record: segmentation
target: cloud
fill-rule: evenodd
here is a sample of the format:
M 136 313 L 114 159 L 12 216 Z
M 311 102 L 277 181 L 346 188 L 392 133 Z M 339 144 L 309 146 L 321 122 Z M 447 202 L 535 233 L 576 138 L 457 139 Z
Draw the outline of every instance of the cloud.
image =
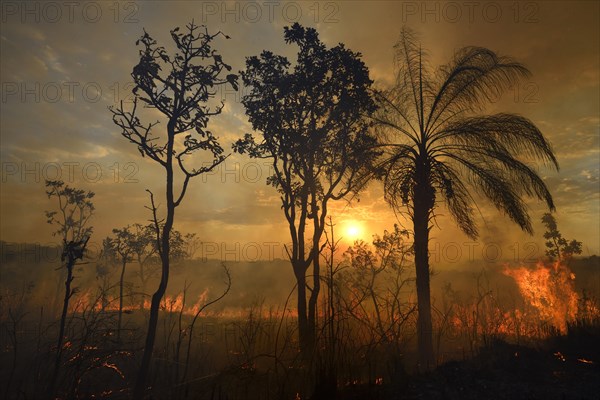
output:
M 594 170 L 588 170 L 586 169 L 582 170 L 581 175 L 587 179 L 589 181 L 593 183 L 597 183 L 599 180 L 599 174 L 600 170 L 597 168 Z
M 96 190 L 98 236 L 109 232 L 112 227 L 148 220 L 146 187 L 160 199 L 164 192 L 164 171 L 146 158 L 142 159 L 134 146 L 126 141 L 112 122 L 107 107 L 127 97 L 131 87 L 131 71 L 139 57 L 135 42 L 145 27 L 161 44 L 170 45 L 169 30 L 190 20 L 205 21 L 212 32 L 223 30 L 231 39 L 218 38 L 213 44 L 235 73 L 245 67 L 245 58 L 267 49 L 294 59 L 296 47 L 284 44 L 283 27 L 294 22 L 283 17 L 281 4 L 272 23 L 265 15 L 258 22 L 250 22 L 241 15 L 239 24 L 231 15 L 206 15 L 206 5 L 193 2 L 162 3 L 140 2 L 136 23 L 115 23 L 108 9 L 99 23 L 61 21 L 54 24 L 21 23 L 18 18 L 2 25 L 2 81 L 23 84 L 18 93 L 3 101 L 0 125 L 2 163 L 97 162 L 106 172 L 106 178 L 94 183 L 80 179 L 73 183 Z M 361 52 L 373 78 L 380 84 L 390 83 L 393 75 L 393 47 L 404 23 L 416 29 L 434 67 L 447 62 L 456 49 L 468 45 L 482 45 L 524 62 L 533 73 L 531 80 L 511 90 L 489 110 L 520 113 L 532 119 L 552 142 L 562 167 L 560 173 L 541 169 L 572 234 L 600 243 L 598 197 L 600 147 L 599 114 L 599 5 L 592 2 L 540 2 L 537 23 L 516 22 L 509 3 L 500 3 L 504 15 L 496 24 L 485 20 L 479 7 L 472 22 L 467 21 L 464 8 L 461 21 L 451 22 L 443 12 L 446 3 L 439 3 L 437 15 L 408 14 L 407 2 L 333 2 L 335 9 L 324 9 L 326 3 L 297 3 L 303 11 L 301 23 L 316 27 L 328 47 L 341 42 L 354 51 Z M 260 179 L 248 179 L 253 160 L 233 154 L 229 159 L 231 170 L 221 169 L 206 178 L 195 178 L 177 216 L 178 230 L 199 231 L 209 240 L 284 240 L 288 236 L 277 192 L 264 184 L 269 166 L 260 165 Z M 3 183 L 1 198 L 2 237 L 8 240 L 45 240 L 49 232 L 40 228 L 40 216 L 49 205 L 39 184 L 12 181 Z M 331 216 L 340 220 L 351 218 L 365 222 L 370 235 L 391 228 L 397 219 L 383 199 L 380 183 L 374 182 L 360 197 L 360 201 L 332 203 Z M 251 129 L 240 100 L 242 92 L 219 94 L 215 101 L 226 100 L 223 114 L 212 119 L 209 127 L 220 139 L 226 153 L 235 140 Z M 493 208 L 482 202 L 482 236 L 485 241 L 493 237 L 520 238 L 518 228 L 501 219 Z M 440 214 L 435 235 L 444 241 L 462 236 L 447 217 Z M 126 163 L 135 163 L 137 183 L 123 184 Z M 58 85 L 63 89 L 57 102 L 49 101 L 50 85 Z M 537 219 L 545 209 L 532 201 L 532 218 Z M 38 101 L 33 93 L 23 96 L 22 88 L 34 88 L 39 83 Z M 118 163 L 121 180 L 115 182 L 110 167 Z M 535 102 L 524 101 L 533 87 Z M 65 82 L 74 82 L 72 97 Z M 600 251 L 596 244 L 590 244 L 593 252 Z

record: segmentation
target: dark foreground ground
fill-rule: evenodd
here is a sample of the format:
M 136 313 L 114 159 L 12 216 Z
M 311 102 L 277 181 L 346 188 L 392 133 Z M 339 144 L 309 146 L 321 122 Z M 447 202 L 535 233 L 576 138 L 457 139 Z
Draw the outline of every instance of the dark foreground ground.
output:
M 338 392 L 337 399 L 365 399 L 488 400 L 537 400 L 600 400 L 600 335 L 596 332 L 579 332 L 564 337 L 554 338 L 536 348 L 521 346 L 499 341 L 495 341 L 481 351 L 478 356 L 469 360 L 447 362 L 432 372 L 416 376 L 401 375 L 393 382 L 378 386 L 348 387 Z

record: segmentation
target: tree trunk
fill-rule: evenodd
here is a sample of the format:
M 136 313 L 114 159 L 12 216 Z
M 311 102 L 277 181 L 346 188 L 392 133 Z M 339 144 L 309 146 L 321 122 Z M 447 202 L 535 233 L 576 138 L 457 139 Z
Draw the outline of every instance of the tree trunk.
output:
M 169 277 L 170 257 L 170 235 L 174 221 L 175 211 L 175 204 L 173 192 L 173 161 L 174 127 L 170 121 L 168 128 L 169 140 L 166 151 L 167 156 L 166 163 L 166 195 L 167 213 L 160 241 L 161 258 L 162 270 L 160 283 L 158 288 L 152 297 L 148 329 L 146 339 L 142 361 L 132 395 L 133 400 L 140 400 L 144 398 L 146 386 L 146 382 L 152 356 L 156 335 L 160 303 L 166 291 Z
M 143 311 L 145 307 L 146 287 L 147 287 L 146 280 L 147 279 L 144 272 L 144 267 L 143 262 L 142 262 L 140 257 L 138 256 L 139 271 L 141 283 L 141 287 L 140 306 L 140 310 Z
M 133 399 L 143 399 L 145 390 L 146 379 L 148 373 L 154 345 L 156 333 L 160 303 L 166 290 L 166 283 L 161 280 L 158 290 L 153 294 L 151 303 L 149 323 L 142 361 L 133 394 Z
M 142 283 L 141 290 L 142 294 L 140 297 L 140 311 L 144 311 L 146 302 L 146 294 L 145 296 L 146 290 L 146 283 L 144 280 Z
M 317 246 L 313 260 L 313 288 L 310 296 L 308 306 L 309 304 L 308 310 L 307 345 L 311 346 L 308 350 L 312 351 L 316 343 L 316 338 L 317 320 L 316 322 L 317 314 L 317 303 L 320 290 L 320 262 L 319 258 L 320 254 Z
M 157 290 L 153 295 L 151 301 L 149 322 L 145 345 L 140 369 L 133 393 L 133 399 L 144 399 L 145 386 L 156 337 L 156 333 L 159 313 L 160 303 L 166 291 L 169 275 L 169 246 L 168 238 L 170 234 L 172 223 L 172 217 L 168 229 L 166 224 L 163 230 L 163 236 L 161 241 L 162 253 L 161 257 L 162 267 L 161 281 Z
M 320 286 L 321 282 L 320 273 L 320 243 L 324 228 L 325 220 L 327 213 L 326 200 L 322 201 L 321 214 L 318 213 L 319 208 L 317 200 L 317 189 L 313 178 L 310 179 L 312 188 L 311 201 L 311 208 L 313 224 L 312 250 L 313 278 L 313 288 L 309 299 L 308 318 L 308 332 L 309 336 L 307 342 L 311 346 L 310 350 L 313 351 L 316 344 L 317 320 L 317 313 L 318 297 L 320 293 Z
M 126 258 L 124 258 L 122 262 L 122 270 L 120 275 L 119 298 L 118 324 L 117 325 L 117 341 L 120 342 L 121 336 L 122 317 L 123 303 L 123 295 L 124 277 L 126 265 Z
M 68 311 L 69 301 L 72 295 L 71 286 L 73 278 L 73 269 L 75 261 L 69 258 L 67 265 L 67 276 L 65 282 L 65 294 L 63 302 L 63 307 L 60 322 L 58 339 L 57 340 L 57 345 L 54 368 L 52 376 L 50 381 L 48 393 L 49 398 L 53 398 L 56 382 L 59 374 L 62 352 L 66 322 Z
M 418 311 L 417 334 L 418 339 L 419 369 L 424 371 L 428 370 L 434 366 L 434 361 L 432 335 L 432 325 L 430 295 L 430 277 L 428 247 L 429 235 L 429 219 L 432 202 L 432 188 L 428 185 L 423 185 L 415 187 L 414 210 L 413 220 L 414 228 L 414 244 Z
M 298 317 L 299 339 L 300 349 L 303 355 L 308 355 L 310 351 L 310 337 L 308 319 L 306 295 L 306 283 L 305 270 L 302 266 L 298 267 L 294 267 L 297 284 L 297 307 Z

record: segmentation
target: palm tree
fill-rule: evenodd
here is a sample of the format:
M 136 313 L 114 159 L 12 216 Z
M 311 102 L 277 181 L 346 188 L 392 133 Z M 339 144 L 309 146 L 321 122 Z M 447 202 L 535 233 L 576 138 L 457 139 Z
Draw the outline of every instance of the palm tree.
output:
M 418 347 L 420 368 L 427 369 L 434 365 L 430 298 L 428 245 L 431 222 L 440 203 L 444 203 L 449 213 L 460 229 L 470 238 L 477 238 L 478 232 L 474 218 L 475 199 L 470 189 L 475 189 L 526 232 L 532 234 L 532 225 L 523 196 L 529 196 L 545 201 L 551 211 L 555 207 L 548 189 L 530 163 L 541 159 L 545 164 L 558 169 L 558 164 L 550 145 L 538 128 L 527 118 L 513 114 L 477 115 L 485 105 L 519 80 L 530 75 L 529 70 L 519 63 L 481 47 L 466 47 L 457 51 L 449 64 L 432 73 L 426 61 L 426 54 L 421 48 L 413 32 L 404 28 L 395 49 L 396 74 L 393 88 L 377 95 L 382 107 L 375 118 L 387 150 L 382 167 L 386 200 L 396 212 L 406 212 L 413 224 L 418 310 Z

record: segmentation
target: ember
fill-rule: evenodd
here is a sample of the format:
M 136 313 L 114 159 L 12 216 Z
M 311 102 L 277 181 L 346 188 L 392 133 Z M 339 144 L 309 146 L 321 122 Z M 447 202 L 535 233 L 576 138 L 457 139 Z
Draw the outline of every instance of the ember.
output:
M 594 364 L 594 362 L 593 361 L 581 358 L 578 358 L 577 360 L 582 363 L 587 364 Z

